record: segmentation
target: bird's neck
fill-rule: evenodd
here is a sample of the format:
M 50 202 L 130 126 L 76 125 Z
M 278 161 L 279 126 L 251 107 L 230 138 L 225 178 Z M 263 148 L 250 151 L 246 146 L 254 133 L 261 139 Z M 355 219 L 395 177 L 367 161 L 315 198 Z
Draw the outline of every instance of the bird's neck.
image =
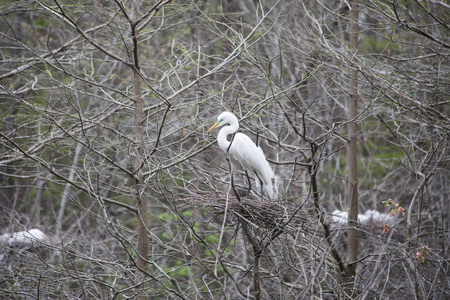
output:
M 228 135 L 235 133 L 238 130 L 239 126 L 233 125 L 223 127 L 219 132 L 218 137 L 218 143 L 220 148 L 226 153 L 230 145 L 230 141 L 227 140 Z

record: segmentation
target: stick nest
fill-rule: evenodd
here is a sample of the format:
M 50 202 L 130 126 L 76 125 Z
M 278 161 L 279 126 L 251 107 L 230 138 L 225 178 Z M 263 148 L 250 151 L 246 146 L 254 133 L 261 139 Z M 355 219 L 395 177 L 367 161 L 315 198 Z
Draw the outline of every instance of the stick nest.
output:
M 301 208 L 301 204 L 295 203 L 281 203 L 278 201 L 261 201 L 242 197 L 240 202 L 234 197 L 228 197 L 228 211 L 227 215 L 230 219 L 233 215 L 244 219 L 254 226 L 268 230 L 280 229 L 285 231 L 290 230 L 296 231 L 301 228 L 305 229 L 308 222 L 309 222 L 306 213 Z M 199 207 L 210 207 L 215 209 L 219 213 L 224 213 L 227 206 L 227 198 L 212 198 L 204 199 L 204 197 L 200 203 L 197 199 L 183 199 L 184 203 Z

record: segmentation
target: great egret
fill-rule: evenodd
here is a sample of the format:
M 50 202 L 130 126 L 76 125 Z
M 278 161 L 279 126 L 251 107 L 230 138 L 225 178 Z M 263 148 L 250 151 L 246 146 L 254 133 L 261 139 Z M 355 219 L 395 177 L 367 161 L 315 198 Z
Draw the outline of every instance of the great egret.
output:
M 249 185 L 247 196 L 250 192 L 252 185 L 247 170 L 253 171 L 259 180 L 261 189 L 261 201 L 263 198 L 263 186 L 270 199 L 275 199 L 277 196 L 277 192 L 276 181 L 274 173 L 265 157 L 264 153 L 260 147 L 256 146 L 254 142 L 246 135 L 240 132 L 236 133 L 232 141 L 233 142 L 228 141 L 227 136 L 236 132 L 239 127 L 238 118 L 230 112 L 226 111 L 217 116 L 217 122 L 206 132 L 208 133 L 215 128 L 219 126 L 227 125 L 220 130 L 217 137 L 219 147 L 225 152 L 229 151 L 240 163 L 245 169 L 245 171 Z
M 0 235 L 0 244 L 1 244 L 5 243 L 10 245 L 17 244 L 25 244 L 30 245 L 34 242 L 48 242 L 49 238 L 40 230 L 35 228 L 25 231 L 16 232 L 11 234 L 6 233 L 2 235 Z

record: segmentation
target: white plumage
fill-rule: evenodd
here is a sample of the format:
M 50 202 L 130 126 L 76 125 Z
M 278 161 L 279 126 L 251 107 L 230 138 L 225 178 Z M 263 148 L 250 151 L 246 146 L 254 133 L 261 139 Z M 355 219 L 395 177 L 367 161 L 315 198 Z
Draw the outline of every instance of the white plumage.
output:
M 48 237 L 40 230 L 36 228 L 35 228 L 25 231 L 16 232 L 11 234 L 6 233 L 2 235 L 0 235 L 0 243 L 3 243 L 11 245 L 16 244 L 31 244 L 34 242 L 44 242 L 48 241 Z
M 217 116 L 217 121 L 207 132 L 209 132 L 218 126 L 229 125 L 224 127 L 220 130 L 217 138 L 219 146 L 224 152 L 227 152 L 229 147 L 229 153 L 238 160 L 243 167 L 247 170 L 253 171 L 257 176 L 260 181 L 261 187 L 261 198 L 263 198 L 263 188 L 271 200 L 277 198 L 277 188 L 275 175 L 266 158 L 261 148 L 255 145 L 255 143 L 245 134 L 239 132 L 234 135 L 232 142 L 228 141 L 227 136 L 234 133 L 238 130 L 239 126 L 238 119 L 230 112 L 226 111 Z M 251 183 L 246 170 L 246 174 L 249 181 L 249 188 L 247 194 L 247 196 L 251 188 Z

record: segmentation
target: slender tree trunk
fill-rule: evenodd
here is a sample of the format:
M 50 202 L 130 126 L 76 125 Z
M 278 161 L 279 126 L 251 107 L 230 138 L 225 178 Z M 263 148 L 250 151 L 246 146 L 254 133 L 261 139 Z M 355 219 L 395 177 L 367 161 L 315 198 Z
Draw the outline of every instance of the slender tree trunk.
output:
M 263 250 L 260 244 L 256 235 L 251 232 L 250 227 L 247 221 L 243 218 L 241 218 L 241 222 L 243 230 L 248 239 L 252 245 L 254 257 L 253 268 L 253 276 L 254 292 L 254 296 L 255 300 L 259 300 L 263 298 L 261 298 L 261 292 L 260 263 L 260 259 Z
M 63 220 L 65 213 L 66 206 L 68 201 L 70 188 L 71 188 L 71 184 L 70 183 L 66 183 L 61 200 L 60 208 L 58 213 L 57 222 L 57 228 L 60 235 L 63 224 Z M 72 167 L 70 171 L 68 181 L 73 182 L 75 175 L 76 167 L 78 163 L 78 161 L 79 155 L 82 149 L 82 145 L 81 143 L 77 143 L 77 144 L 74 155 Z
M 143 101 L 141 93 L 141 79 L 139 73 L 140 68 L 138 54 L 138 33 L 137 24 L 132 23 L 131 27 L 133 46 L 133 78 L 135 107 L 134 112 L 134 137 L 136 150 L 134 160 L 134 180 L 137 203 L 137 254 L 137 265 L 138 269 L 136 275 L 136 283 L 142 283 L 140 286 L 140 291 L 138 295 L 138 299 L 146 299 L 145 294 L 145 273 L 147 268 L 148 250 L 148 243 L 149 241 L 147 233 L 147 207 L 144 195 L 144 185 L 142 173 L 142 168 L 144 156 L 143 123 Z M 132 8 L 132 19 L 137 20 L 137 7 L 135 2 L 131 0 Z
M 135 188 L 137 203 L 137 250 L 138 254 L 137 259 L 137 265 L 140 270 L 137 271 L 136 278 L 136 282 L 138 283 L 143 281 L 145 274 L 144 272 L 147 267 L 148 245 L 148 237 L 146 228 L 147 210 L 145 199 L 143 196 L 144 185 L 141 174 L 141 164 L 143 157 L 143 130 L 142 126 L 143 118 L 143 107 L 142 98 L 140 92 L 140 76 L 134 72 L 135 109 L 134 118 L 135 116 L 134 128 L 135 142 L 137 143 L 136 154 L 134 159 L 135 173 Z
M 347 160 L 348 184 L 347 188 L 349 212 L 348 217 L 347 255 L 346 279 L 344 289 L 347 298 L 353 298 L 354 292 L 354 283 L 356 271 L 356 262 L 358 254 L 357 220 L 358 214 L 358 191 L 357 168 L 357 123 L 358 85 L 358 71 L 356 67 L 356 55 L 358 47 L 358 34 L 359 28 L 358 23 L 359 9 L 358 0 L 352 2 L 350 14 L 349 39 L 350 50 L 352 65 L 350 71 L 348 114 L 348 134 L 349 142 L 347 146 Z

